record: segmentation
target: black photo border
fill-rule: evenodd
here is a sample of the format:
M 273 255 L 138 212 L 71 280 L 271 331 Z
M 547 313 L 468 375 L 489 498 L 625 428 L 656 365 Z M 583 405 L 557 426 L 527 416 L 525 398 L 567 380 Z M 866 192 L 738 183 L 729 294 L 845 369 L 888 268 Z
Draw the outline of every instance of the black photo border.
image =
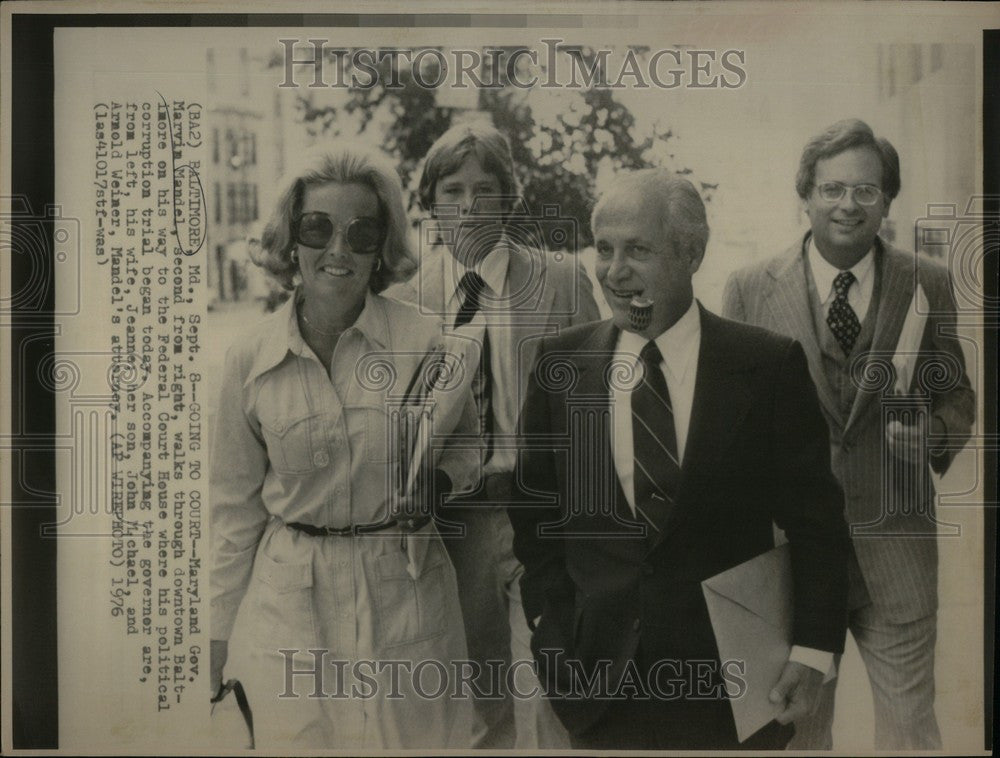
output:
M 57 521 L 56 495 L 38 495 L 38 482 L 45 492 L 55 493 L 55 400 L 53 388 L 24 379 L 37 376 L 40 360 L 39 348 L 51 350 L 58 327 L 54 314 L 54 280 L 46 281 L 42 305 L 11 313 L 11 377 L 9 401 L 14 409 L 29 409 L 31 429 L 20 429 L 13 446 L 30 444 L 33 454 L 22 461 L 24 478 L 37 486 L 28 488 L 20 476 L 12 477 L 11 544 L 12 617 L 12 647 L 9 661 L 12 690 L 12 744 L 15 749 L 55 749 L 59 748 L 57 616 L 57 539 L 42 537 L 42 525 Z M 54 78 L 54 29 L 64 27 L 314 27 L 370 28 L 379 27 L 523 28 L 543 25 L 579 27 L 581 14 L 476 14 L 448 13 L 356 14 L 22 14 L 15 9 L 11 16 L 11 188 L 14 195 L 25 199 L 35 215 L 55 203 Z M 1000 214 L 1000 31 L 983 31 L 983 186 L 992 219 Z M 985 508 L 984 639 L 984 750 L 993 750 L 993 708 L 1000 693 L 995 675 L 996 543 L 997 518 L 995 508 Z M 986 445 L 985 482 L 987 503 L 997 503 L 996 411 L 998 312 L 994 304 L 985 315 L 985 387 L 980 388 L 985 405 L 983 439 L 994 442 Z M 997 304 L 997 235 L 994 231 L 991 250 L 984 257 L 983 279 L 987 303 Z M 2 263 L 10 267 L 12 293 L 36 277 L 31 256 L 11 256 Z M 31 220 L 26 219 L 11 221 L 14 228 Z

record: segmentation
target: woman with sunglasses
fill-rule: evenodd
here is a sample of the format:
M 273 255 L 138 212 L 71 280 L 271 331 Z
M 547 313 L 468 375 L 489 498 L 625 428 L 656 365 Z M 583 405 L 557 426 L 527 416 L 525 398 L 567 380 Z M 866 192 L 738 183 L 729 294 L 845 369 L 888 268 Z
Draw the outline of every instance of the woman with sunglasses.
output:
M 227 352 L 212 459 L 212 690 L 218 693 L 233 627 L 247 638 L 246 646 L 234 646 L 233 668 L 246 687 L 261 747 L 350 748 L 441 748 L 466 746 L 471 710 L 453 673 L 467 655 L 454 571 L 429 518 L 397 522 L 389 511 L 400 459 L 387 406 L 404 388 L 437 336 L 415 308 L 378 295 L 387 285 L 410 276 L 414 269 L 398 175 L 381 157 L 347 144 L 312 153 L 284 184 L 254 260 L 294 293 L 286 304 Z M 450 444 L 439 453 L 428 498 L 472 484 L 475 458 Z M 465 433 L 475 429 L 475 407 L 469 392 L 459 423 Z

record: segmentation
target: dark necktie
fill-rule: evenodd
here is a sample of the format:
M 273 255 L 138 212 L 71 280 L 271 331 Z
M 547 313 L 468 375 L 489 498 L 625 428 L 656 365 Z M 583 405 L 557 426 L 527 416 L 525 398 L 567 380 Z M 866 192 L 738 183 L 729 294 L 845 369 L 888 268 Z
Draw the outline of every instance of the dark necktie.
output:
M 680 468 L 674 419 L 667 385 L 661 368 L 662 356 L 655 342 L 649 341 L 640 353 L 643 377 L 641 382 L 632 390 L 631 403 L 633 430 L 634 472 L 634 497 L 636 510 L 658 533 L 664 530 L 673 509 L 680 475 Z
M 478 409 L 481 433 L 486 441 L 486 454 L 484 463 L 492 457 L 493 444 L 492 383 L 488 329 L 484 328 L 480 361 L 472 387 Z M 478 273 L 469 271 L 461 278 L 458 289 L 465 296 L 455 320 L 455 329 L 470 323 L 481 307 L 481 297 L 485 288 L 485 281 Z
M 856 313 L 848 302 L 847 295 L 851 286 L 857 279 L 851 271 L 841 271 L 834 280 L 835 297 L 830 307 L 827 316 L 827 324 L 846 355 L 850 354 L 861 329 L 861 325 Z

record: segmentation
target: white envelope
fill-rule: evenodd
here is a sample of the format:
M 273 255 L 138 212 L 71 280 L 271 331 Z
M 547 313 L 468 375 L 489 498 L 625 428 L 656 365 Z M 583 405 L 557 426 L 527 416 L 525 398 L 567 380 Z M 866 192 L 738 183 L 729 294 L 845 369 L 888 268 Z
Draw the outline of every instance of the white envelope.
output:
M 768 696 L 781 674 L 791 650 L 793 603 L 789 546 L 785 544 L 701 582 L 721 661 L 742 661 L 745 669 L 740 676 L 745 683 L 745 689 L 739 697 L 730 697 L 738 738 L 742 742 L 766 725 L 782 711 L 783 705 L 769 702 Z
M 424 458 L 430 453 L 431 437 L 450 434 L 458 423 L 478 366 L 481 348 L 478 342 L 460 335 L 457 331 L 443 336 L 437 345 L 429 352 L 417 369 L 414 385 L 404 401 L 403 408 L 411 414 L 408 445 L 400 444 L 401 455 L 407 457 L 409 476 L 403 486 L 404 492 L 411 489 Z M 433 379 L 433 384 L 427 385 L 427 379 Z
M 896 374 L 894 392 L 898 394 L 908 394 L 910 389 L 929 310 L 929 304 L 923 288 L 918 284 L 914 294 L 895 349 L 892 361 Z
M 446 334 L 427 354 L 419 365 L 401 411 L 398 430 L 400 455 L 407 461 L 405 481 L 400 482 L 400 493 L 412 493 L 419 471 L 433 467 L 433 437 L 449 434 L 457 425 L 469 394 L 473 379 L 479 364 L 481 348 L 479 343 L 456 332 Z M 431 535 L 426 532 L 404 538 L 408 561 L 407 571 L 415 581 L 422 571 Z M 436 528 L 432 525 L 426 528 L 432 531 Z

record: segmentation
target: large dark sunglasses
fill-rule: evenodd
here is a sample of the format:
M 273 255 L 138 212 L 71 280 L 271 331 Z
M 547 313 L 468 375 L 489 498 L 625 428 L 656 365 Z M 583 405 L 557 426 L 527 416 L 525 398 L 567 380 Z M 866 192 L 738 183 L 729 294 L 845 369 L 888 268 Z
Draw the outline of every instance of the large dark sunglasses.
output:
M 293 236 L 297 243 L 311 248 L 322 249 L 327 247 L 335 234 L 336 226 L 327 214 L 322 212 L 309 212 L 300 215 L 293 224 Z M 352 218 L 348 223 L 344 235 L 345 240 L 351 251 L 357 254 L 372 254 L 378 252 L 382 245 L 385 237 L 383 225 L 377 218 L 365 216 Z

